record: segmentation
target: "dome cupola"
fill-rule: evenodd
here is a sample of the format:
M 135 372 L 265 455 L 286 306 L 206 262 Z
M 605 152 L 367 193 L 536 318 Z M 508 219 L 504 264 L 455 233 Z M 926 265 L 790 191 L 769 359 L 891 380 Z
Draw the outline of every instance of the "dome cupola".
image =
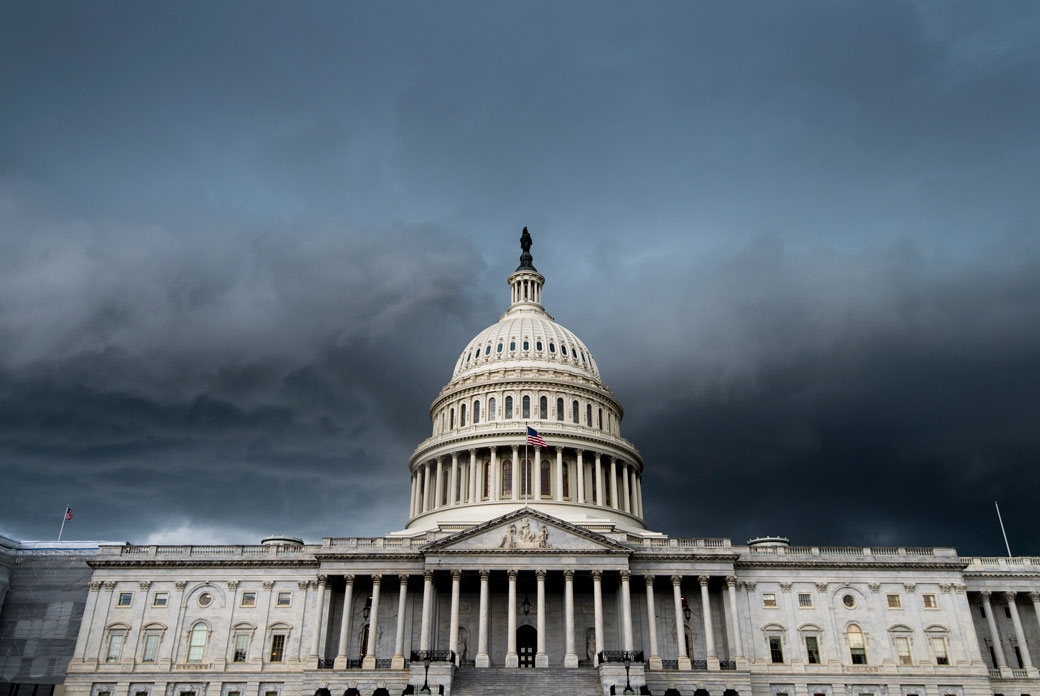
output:
M 410 459 L 412 498 L 408 530 L 481 523 L 526 505 L 571 522 L 643 530 L 641 484 L 643 464 L 637 449 L 620 435 L 623 408 L 603 381 L 589 349 L 574 333 L 557 323 L 541 304 L 545 278 L 533 265 L 531 236 L 525 226 L 521 238 L 520 266 L 508 277 L 511 304 L 498 321 L 476 335 L 463 349 L 449 382 L 431 405 L 432 436 L 418 446 Z M 535 429 L 548 446 L 544 448 L 527 445 L 527 427 Z

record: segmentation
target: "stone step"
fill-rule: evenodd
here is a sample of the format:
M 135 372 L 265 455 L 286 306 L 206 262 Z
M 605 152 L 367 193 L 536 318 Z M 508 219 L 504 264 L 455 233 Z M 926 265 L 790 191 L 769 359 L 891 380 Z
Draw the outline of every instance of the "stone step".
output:
M 542 692 L 580 696 L 601 696 L 602 690 L 598 671 L 594 669 L 565 669 L 555 668 L 547 669 L 463 668 L 456 671 L 452 684 L 452 696 L 528 696 L 533 693 Z

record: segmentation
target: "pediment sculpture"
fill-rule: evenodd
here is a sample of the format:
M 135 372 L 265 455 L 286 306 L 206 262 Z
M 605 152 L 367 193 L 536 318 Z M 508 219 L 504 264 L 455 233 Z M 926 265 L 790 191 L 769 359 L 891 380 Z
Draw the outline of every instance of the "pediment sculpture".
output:
M 509 525 L 498 548 L 513 549 L 552 549 L 549 539 L 549 530 L 544 524 L 536 532 L 528 519 L 524 519 L 519 525 L 515 523 Z

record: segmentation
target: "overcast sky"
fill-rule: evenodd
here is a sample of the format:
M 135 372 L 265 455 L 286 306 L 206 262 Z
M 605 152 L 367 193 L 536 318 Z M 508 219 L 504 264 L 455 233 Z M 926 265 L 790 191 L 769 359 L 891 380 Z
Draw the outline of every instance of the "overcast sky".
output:
M 55 538 L 66 503 L 75 510 L 65 538 L 148 542 L 251 542 L 270 532 L 320 537 L 381 534 L 403 528 L 409 502 L 408 455 L 430 431 L 428 409 L 468 340 L 505 310 L 521 227 L 529 226 L 549 312 L 586 341 L 627 413 L 621 428 L 645 456 L 645 512 L 650 528 L 681 536 L 787 535 L 798 544 L 953 545 L 967 555 L 1004 553 L 992 501 L 1000 500 L 1013 553 L 1040 555 L 1036 503 L 1040 482 L 1040 33 L 1040 4 L 1033 2 L 502 2 L 438 3 L 32 2 L 0 2 L 0 532 L 21 539 Z

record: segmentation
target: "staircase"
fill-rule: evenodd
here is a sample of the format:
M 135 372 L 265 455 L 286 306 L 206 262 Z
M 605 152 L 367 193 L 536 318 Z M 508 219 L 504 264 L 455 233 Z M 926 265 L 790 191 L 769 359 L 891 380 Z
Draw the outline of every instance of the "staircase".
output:
M 457 670 L 454 676 L 451 689 L 451 696 L 532 696 L 538 694 L 553 694 L 557 696 L 604 696 L 598 670 L 593 668 L 564 669 L 560 668 L 539 669 L 485 668 L 464 667 Z

